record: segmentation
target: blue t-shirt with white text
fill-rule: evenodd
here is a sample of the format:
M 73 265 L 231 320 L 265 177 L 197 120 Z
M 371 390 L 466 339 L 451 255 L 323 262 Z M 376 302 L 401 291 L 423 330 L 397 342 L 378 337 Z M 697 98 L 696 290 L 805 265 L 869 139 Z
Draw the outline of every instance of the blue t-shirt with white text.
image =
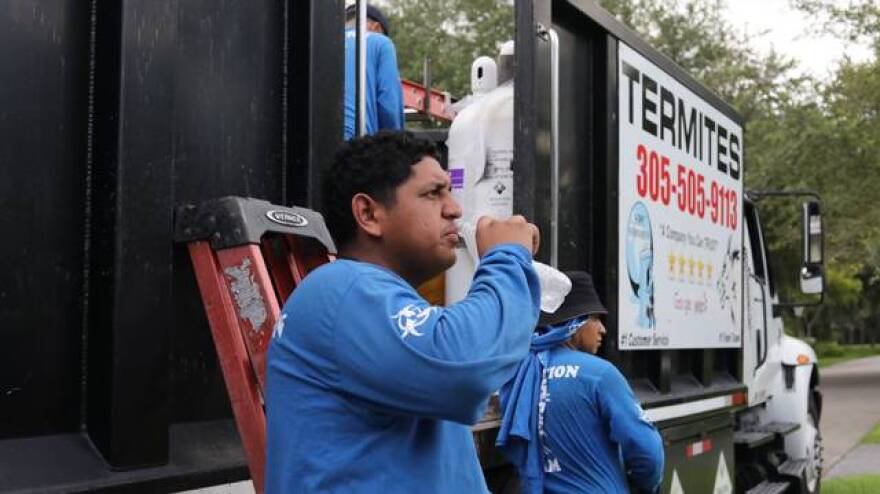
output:
M 481 260 L 467 298 L 448 307 L 432 307 L 408 283 L 393 272 L 373 264 L 342 259 L 315 270 L 298 287 L 283 308 L 268 351 L 266 405 L 268 446 L 266 472 L 266 493 L 487 493 L 469 426 L 481 419 L 490 394 L 513 376 L 519 362 L 526 356 L 539 309 L 539 283 L 526 248 L 508 243 L 491 250 Z
M 597 356 L 563 347 L 550 350 L 544 372 L 547 382 L 542 438 L 544 449 L 545 492 L 551 494 L 596 493 L 629 493 L 628 481 L 644 491 L 653 492 L 660 484 L 664 469 L 664 451 L 661 437 L 654 425 L 646 419 L 627 381 L 617 368 L 609 362 Z

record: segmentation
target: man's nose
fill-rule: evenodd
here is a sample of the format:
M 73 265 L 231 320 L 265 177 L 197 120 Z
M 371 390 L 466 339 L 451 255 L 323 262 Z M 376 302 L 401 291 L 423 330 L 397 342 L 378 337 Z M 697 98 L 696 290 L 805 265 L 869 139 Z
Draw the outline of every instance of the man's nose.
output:
M 601 322 L 599 322 L 599 333 L 604 334 L 606 333 L 606 329 L 603 323 Z
M 461 217 L 463 213 L 462 209 L 458 202 L 449 194 L 448 199 L 444 205 L 443 212 L 444 216 L 449 218 L 456 219 Z

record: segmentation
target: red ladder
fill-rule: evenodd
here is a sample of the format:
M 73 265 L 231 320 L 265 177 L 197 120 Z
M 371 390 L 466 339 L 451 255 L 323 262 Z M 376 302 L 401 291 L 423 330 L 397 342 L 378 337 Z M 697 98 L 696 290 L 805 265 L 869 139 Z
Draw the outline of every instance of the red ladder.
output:
M 177 210 L 175 241 L 187 244 L 240 436 L 255 489 L 259 493 L 263 492 L 266 450 L 266 422 L 263 396 L 265 389 L 266 353 L 282 305 L 296 287 L 309 272 L 334 258 L 335 247 L 320 214 L 304 208 L 275 206 L 263 200 L 227 197 L 194 206 L 183 206 Z
M 423 85 L 408 79 L 401 79 L 401 85 L 404 104 L 404 107 L 425 113 L 435 118 L 448 123 L 452 121 L 456 114 L 451 107 L 451 99 L 449 94 L 435 89 L 428 91 Z

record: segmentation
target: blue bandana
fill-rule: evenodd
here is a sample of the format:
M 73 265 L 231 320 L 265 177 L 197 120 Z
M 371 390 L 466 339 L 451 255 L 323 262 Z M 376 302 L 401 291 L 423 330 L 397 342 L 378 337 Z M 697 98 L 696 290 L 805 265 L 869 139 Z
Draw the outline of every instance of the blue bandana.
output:
M 542 420 L 542 401 L 546 396 L 546 385 L 543 374 L 543 369 L 547 361 L 547 352 L 566 342 L 583 324 L 589 316 L 581 316 L 559 324 L 547 327 L 533 335 L 529 354 L 519 366 L 515 377 L 500 389 L 500 401 L 503 412 L 502 420 L 496 443 L 508 459 L 516 466 L 520 476 L 523 494 L 539 494 L 543 492 L 544 478 L 544 453 L 539 436 L 542 429 L 539 425 Z

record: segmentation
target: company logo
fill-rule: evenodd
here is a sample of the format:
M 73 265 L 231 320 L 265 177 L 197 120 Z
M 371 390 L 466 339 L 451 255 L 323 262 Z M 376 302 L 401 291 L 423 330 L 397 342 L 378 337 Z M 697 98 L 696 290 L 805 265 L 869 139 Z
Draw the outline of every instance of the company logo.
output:
M 626 227 L 626 263 L 632 294 L 632 301 L 636 304 L 637 312 L 636 324 L 640 327 L 650 329 L 655 327 L 653 267 L 654 258 L 653 245 L 653 236 L 650 218 L 647 208 L 642 202 L 636 202 L 631 209 Z
M 430 316 L 437 308 L 432 306 L 419 309 L 415 304 L 409 304 L 402 309 L 396 314 L 390 317 L 397 322 L 398 329 L 401 331 L 401 337 L 405 338 L 410 335 L 415 336 L 423 336 L 423 333 L 417 331 L 417 328 L 424 324 Z
M 298 227 L 302 227 L 308 225 L 308 220 L 302 215 L 288 211 L 278 210 L 272 210 L 265 212 L 268 219 L 274 222 L 285 226 Z

